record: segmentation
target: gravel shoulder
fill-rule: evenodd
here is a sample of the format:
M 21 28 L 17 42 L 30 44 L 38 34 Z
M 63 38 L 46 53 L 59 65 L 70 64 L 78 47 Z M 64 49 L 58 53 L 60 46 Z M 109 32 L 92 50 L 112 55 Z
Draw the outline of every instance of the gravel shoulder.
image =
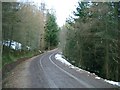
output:
M 25 88 L 29 87 L 30 82 L 29 79 L 30 81 L 29 77 L 30 79 L 29 74 L 30 76 L 29 67 L 31 62 L 35 57 L 36 59 L 36 56 L 32 58 L 25 61 L 24 61 L 18 65 L 15 67 L 17 68 L 15 68 L 10 72 L 9 76 L 6 76 L 8 77 L 4 79 L 3 84 L 3 88 Z

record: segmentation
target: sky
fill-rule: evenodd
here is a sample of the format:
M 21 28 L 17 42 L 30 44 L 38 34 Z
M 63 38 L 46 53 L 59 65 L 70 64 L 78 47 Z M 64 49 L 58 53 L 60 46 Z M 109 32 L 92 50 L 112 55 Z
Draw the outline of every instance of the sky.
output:
M 78 0 L 44 0 L 48 7 L 48 8 L 52 8 L 55 9 L 56 13 L 57 21 L 58 25 L 61 26 L 64 24 L 65 24 L 66 18 L 68 18 L 70 14 L 71 16 L 74 9 L 75 11 L 75 5 L 77 5 Z
M 70 14 L 71 15 L 73 14 L 71 13 L 75 10 L 75 6 L 77 5 L 78 0 L 24 0 L 29 2 L 33 1 L 39 5 L 40 5 L 41 1 L 46 3 L 47 10 L 48 9 L 52 9 L 50 8 L 55 9 L 56 13 L 55 13 L 57 20 L 56 20 L 58 25 L 61 27 L 64 23 L 65 25 L 66 18 L 68 18 Z M 25 1 L 23 0 L 17 0 L 20 1 Z

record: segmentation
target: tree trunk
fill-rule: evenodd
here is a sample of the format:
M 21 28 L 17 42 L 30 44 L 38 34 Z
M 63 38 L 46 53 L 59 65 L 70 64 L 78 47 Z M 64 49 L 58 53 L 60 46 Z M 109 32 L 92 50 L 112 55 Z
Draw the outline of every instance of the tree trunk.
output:
M 79 59 L 79 66 L 82 66 L 82 58 L 83 60 L 82 51 L 82 37 L 81 37 L 77 40 L 79 40 L 78 44 L 79 56 L 80 56 Z
M 11 30 L 10 39 L 9 37 L 10 41 L 8 48 L 9 47 L 10 48 L 12 44 L 13 34 L 13 26 L 12 24 Z
M 108 66 L 109 62 L 109 51 L 108 40 L 106 38 L 106 42 L 104 43 L 106 43 L 105 52 L 105 65 L 106 73 L 106 77 L 109 78 L 109 64 Z
M 105 39 L 105 46 L 106 44 L 105 49 L 105 70 L 106 68 L 105 72 L 106 70 L 106 76 L 108 80 L 109 77 L 109 64 L 108 66 L 109 62 L 109 46 L 108 42 L 109 44 L 107 37 Z M 109 34 L 108 33 L 107 26 L 107 20 L 105 20 L 105 35 Z
M 120 22 L 120 0 L 118 3 L 118 11 L 119 9 L 118 14 L 118 31 L 119 29 L 118 34 L 118 56 L 119 58 L 118 59 L 117 72 L 118 75 L 116 75 L 117 77 L 116 78 L 119 82 L 120 80 L 120 24 L 119 26 Z

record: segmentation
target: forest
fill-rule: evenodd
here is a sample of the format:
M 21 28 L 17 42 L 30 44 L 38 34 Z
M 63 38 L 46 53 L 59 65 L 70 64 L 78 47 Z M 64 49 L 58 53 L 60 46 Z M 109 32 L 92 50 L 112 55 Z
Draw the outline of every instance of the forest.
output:
M 62 28 L 61 32 L 60 33 L 60 38 L 61 44 L 60 46 L 63 52 L 63 53 L 68 60 L 70 62 L 74 65 L 94 73 L 103 78 L 106 78 L 110 80 L 120 81 L 120 35 L 120 3 L 116 2 L 98 2 L 100 3 L 94 2 L 78 2 L 78 4 L 75 11 L 73 11 L 73 16 L 69 16 L 71 17 L 67 18 L 66 23 Z
M 4 64 L 5 65 L 15 61 L 20 58 L 29 57 L 43 53 L 44 50 L 52 49 L 56 47 L 58 42 L 57 36 L 59 29 L 59 28 L 56 22 L 56 17 L 54 12 L 52 11 L 54 10 L 47 10 L 45 7 L 45 3 L 41 3 L 41 6 L 37 7 L 34 3 L 30 2 L 24 2 L 26 3 L 18 2 L 2 2 L 2 41 L 3 45 L 2 58 L 2 64 L 4 68 Z
M 28 2 L 22 3 L 24 2 L 2 2 L 2 57 L 2 66 L 4 67 L 5 65 L 13 62 L 20 58 L 31 57 L 40 54 L 45 52 L 43 51 L 51 50 L 57 48 L 59 48 L 63 53 L 63 54 L 68 61 L 74 65 L 78 67 L 96 74 L 101 77 L 107 79 L 116 81 L 120 81 L 120 26 L 120 3 L 116 2 L 81 2 L 79 1 L 75 11 L 73 11 L 73 15 L 72 15 L 66 19 L 66 24 L 61 27 L 58 26 L 56 20 L 56 16 L 54 10 L 50 9 L 46 9 L 45 3 L 41 3 L 41 6 L 37 6 L 32 3 Z

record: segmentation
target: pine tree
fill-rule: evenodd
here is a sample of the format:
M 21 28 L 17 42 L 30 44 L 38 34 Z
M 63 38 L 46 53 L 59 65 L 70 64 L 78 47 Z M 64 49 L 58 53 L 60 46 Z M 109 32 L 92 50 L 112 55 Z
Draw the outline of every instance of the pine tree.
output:
M 55 15 L 54 14 L 50 14 L 48 11 L 47 16 L 47 18 L 45 26 L 45 37 L 46 45 L 46 49 L 50 49 L 49 50 L 53 48 L 54 46 L 55 48 L 58 44 L 58 31 L 59 29 L 57 25 Z

